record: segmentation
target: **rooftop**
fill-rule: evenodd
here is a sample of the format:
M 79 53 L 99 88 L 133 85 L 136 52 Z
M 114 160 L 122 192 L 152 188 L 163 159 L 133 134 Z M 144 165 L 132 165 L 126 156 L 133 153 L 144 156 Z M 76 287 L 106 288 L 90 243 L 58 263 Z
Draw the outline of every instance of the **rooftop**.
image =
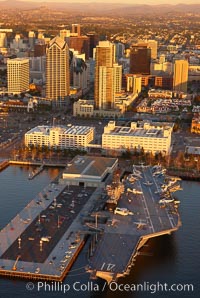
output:
M 67 44 L 63 39 L 58 36 L 54 37 L 49 43 L 49 47 L 51 47 L 54 43 L 58 45 L 62 50 Z
M 159 122 L 153 123 L 144 121 L 136 123 L 132 122 L 130 127 L 118 126 L 115 125 L 115 122 L 111 121 L 107 124 L 106 131 L 104 128 L 104 134 L 123 136 L 147 137 L 149 138 L 150 137 L 155 138 L 153 137 L 159 138 L 163 138 L 164 136 L 164 132 L 167 128 L 168 129 L 172 130 L 173 126 L 173 123 L 163 123 Z
M 74 125 L 70 126 L 49 126 L 38 126 L 33 128 L 25 134 L 37 134 L 39 133 L 45 135 L 50 135 L 50 131 L 56 131 L 60 133 L 61 134 L 79 135 L 84 135 L 88 134 L 88 132 L 94 127 L 86 126 L 77 126 Z
M 163 130 L 159 129 L 144 129 L 142 128 L 132 129 L 129 127 L 115 127 L 115 129 L 109 134 L 116 135 L 127 136 L 127 135 L 131 136 L 140 137 L 155 137 L 159 138 L 158 137 L 162 138 L 163 136 Z
M 64 171 L 64 175 L 69 175 L 73 174 L 89 176 L 102 176 L 107 168 L 112 168 L 117 161 L 117 160 L 118 159 L 114 158 L 96 157 L 90 156 L 76 156 L 72 161 L 72 162 L 68 164 Z

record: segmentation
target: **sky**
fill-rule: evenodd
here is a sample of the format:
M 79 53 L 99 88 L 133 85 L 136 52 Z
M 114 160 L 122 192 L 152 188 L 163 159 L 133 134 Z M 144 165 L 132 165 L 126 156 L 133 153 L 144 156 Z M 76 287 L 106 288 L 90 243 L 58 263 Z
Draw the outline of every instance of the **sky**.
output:
M 177 4 L 181 3 L 188 4 L 200 4 L 200 0 L 123 0 L 123 3 L 134 4 Z M 46 2 L 52 2 L 57 3 L 55 2 L 69 3 L 67 2 L 76 3 L 74 2 L 81 3 L 122 3 L 122 0 L 21 0 L 19 1 L 28 2 L 36 2 L 44 4 Z M 6 1 L 4 0 L 0 0 L 0 2 Z M 13 1 L 15 0 L 10 0 Z

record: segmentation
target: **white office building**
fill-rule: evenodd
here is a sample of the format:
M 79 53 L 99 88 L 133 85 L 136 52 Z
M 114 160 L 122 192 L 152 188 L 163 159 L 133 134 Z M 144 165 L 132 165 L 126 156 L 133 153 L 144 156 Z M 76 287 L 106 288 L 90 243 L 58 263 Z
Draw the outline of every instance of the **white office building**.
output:
M 95 132 L 95 128 L 87 126 L 49 126 L 38 126 L 28 131 L 25 135 L 25 145 L 28 146 L 34 145 L 35 146 L 45 146 L 62 149 L 66 149 L 68 148 L 75 149 L 75 148 L 87 150 L 88 145 L 93 141 Z
M 164 154 L 169 154 L 171 146 L 171 135 L 173 127 L 173 124 L 167 123 L 157 123 L 143 122 L 139 123 L 135 122 L 132 122 L 130 127 L 116 126 L 115 121 L 110 121 L 107 126 L 104 127 L 104 132 L 102 136 L 102 148 L 108 150 L 115 150 L 123 152 L 124 151 L 129 150 L 133 151 L 134 149 L 139 150 L 143 148 L 145 152 L 151 152 L 154 154 L 160 152 Z
M 11 59 L 7 60 L 7 64 L 8 84 L 8 93 L 19 94 L 23 92 L 25 92 L 29 90 L 29 59 L 21 58 L 17 58 L 15 59 Z

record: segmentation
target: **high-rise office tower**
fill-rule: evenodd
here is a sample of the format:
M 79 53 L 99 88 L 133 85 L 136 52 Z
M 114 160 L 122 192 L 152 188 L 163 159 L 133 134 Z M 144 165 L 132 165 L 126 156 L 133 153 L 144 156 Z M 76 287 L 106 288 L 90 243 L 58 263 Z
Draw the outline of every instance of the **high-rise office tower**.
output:
M 114 65 L 113 63 L 114 73 L 114 83 L 115 81 L 114 90 L 115 93 L 120 92 L 121 92 L 122 82 L 122 65 L 118 65 L 116 62 Z
M 93 49 L 96 48 L 97 44 L 98 45 L 99 40 L 99 36 L 94 32 L 90 32 L 86 34 L 89 39 L 89 57 L 92 58 L 93 58 Z
M 80 36 L 81 34 L 81 28 L 80 24 L 72 24 L 72 31 L 71 35 L 74 36 Z
M 126 89 L 128 92 L 131 92 L 135 94 L 135 93 L 139 93 L 141 92 L 142 82 L 142 78 L 143 77 L 134 75 L 128 74 L 127 74 L 126 78 L 127 82 Z
M 119 87 L 121 84 L 122 76 L 121 74 L 122 68 L 115 63 L 115 45 L 108 41 L 100 41 L 98 46 L 96 48 L 95 72 L 95 105 L 97 109 L 103 109 L 101 110 L 111 109 L 115 107 L 115 93 L 119 91 Z
M 36 38 L 35 33 L 34 31 L 29 31 L 28 35 L 29 43 L 30 48 L 33 49 L 34 47 L 35 42 Z
M 89 60 L 89 49 L 90 51 L 89 44 L 89 38 L 86 36 L 71 36 L 69 39 L 69 46 L 70 48 L 75 50 L 79 52 L 79 54 L 83 54 L 84 53 L 87 61 L 88 58 Z
M 133 45 L 130 50 L 130 73 L 133 74 L 142 74 L 146 75 L 150 74 L 150 70 L 151 54 L 151 49 L 146 45 Z
M 66 41 L 67 40 L 65 39 L 70 37 L 70 30 L 65 29 L 61 29 L 63 30 L 60 30 L 59 36 L 64 40 Z
M 188 61 L 186 60 L 175 60 L 174 68 L 173 83 L 173 87 L 174 91 L 179 91 L 187 93 L 187 89 L 188 75 Z
M 120 58 L 124 57 L 123 56 L 125 51 L 125 45 L 123 43 L 117 42 L 115 44 L 115 54 L 117 62 Z
M 46 45 L 43 41 L 43 43 L 40 41 L 38 41 L 34 46 L 34 57 L 38 57 L 45 56 L 46 54 Z
M 4 48 L 7 47 L 7 37 L 5 32 L 0 32 L 0 48 Z
M 64 40 L 57 36 L 52 39 L 49 43 L 47 47 L 46 60 L 46 97 L 51 100 L 53 104 L 57 106 L 66 105 L 67 103 L 68 96 L 70 92 L 70 85 L 69 62 L 69 49 L 67 44 Z
M 19 58 L 15 58 L 17 59 L 10 59 L 7 61 L 7 65 L 8 85 L 8 93 L 19 94 L 23 92 L 25 92 L 29 90 L 29 59 Z
M 157 59 L 157 52 L 158 42 L 155 40 L 148 40 L 147 43 L 148 46 L 151 50 L 151 59 Z

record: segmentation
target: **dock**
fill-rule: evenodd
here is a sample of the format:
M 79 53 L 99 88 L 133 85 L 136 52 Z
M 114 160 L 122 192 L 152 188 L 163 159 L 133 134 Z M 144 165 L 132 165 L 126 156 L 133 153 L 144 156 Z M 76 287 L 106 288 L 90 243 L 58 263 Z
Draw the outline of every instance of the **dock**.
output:
M 97 194 L 94 187 L 88 187 L 88 188 L 68 186 L 61 184 L 51 183 L 41 192 L 5 227 L 0 232 L 0 275 L 4 276 L 31 279 L 50 280 L 61 281 L 66 276 L 84 245 L 88 233 L 79 233 L 83 230 L 82 223 L 82 214 L 86 214 Z M 82 197 L 80 200 L 80 193 Z
M 0 162 L 0 172 L 5 169 L 5 168 L 9 166 L 9 160 L 4 160 Z
M 44 168 L 44 164 L 41 165 L 41 166 L 30 174 L 29 173 L 29 178 L 27 179 L 31 180 L 35 178 L 38 174 L 42 172 Z

